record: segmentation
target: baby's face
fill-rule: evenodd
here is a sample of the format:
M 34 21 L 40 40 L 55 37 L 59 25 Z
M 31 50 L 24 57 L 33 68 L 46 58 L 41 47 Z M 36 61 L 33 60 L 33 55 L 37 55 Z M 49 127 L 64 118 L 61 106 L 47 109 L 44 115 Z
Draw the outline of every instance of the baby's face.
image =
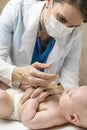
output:
M 78 108 L 82 105 L 86 106 L 87 102 L 87 86 L 81 86 L 83 87 L 79 87 L 75 89 L 69 89 L 64 91 L 61 96 L 59 102 L 61 109 L 65 111 L 72 112 L 78 111 Z

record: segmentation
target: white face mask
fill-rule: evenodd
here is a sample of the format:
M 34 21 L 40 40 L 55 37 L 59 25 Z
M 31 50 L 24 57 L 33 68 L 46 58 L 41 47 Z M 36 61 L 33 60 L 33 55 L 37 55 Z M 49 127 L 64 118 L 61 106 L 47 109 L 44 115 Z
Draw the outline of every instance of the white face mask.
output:
M 72 33 L 72 32 L 75 28 L 76 27 L 71 27 L 73 28 L 69 27 L 71 28 L 67 27 L 60 22 L 52 15 L 51 15 L 49 19 L 48 18 L 48 22 L 45 18 L 44 21 L 45 27 L 47 31 L 48 34 L 52 37 L 56 39 L 59 38 L 64 37 L 71 33 Z

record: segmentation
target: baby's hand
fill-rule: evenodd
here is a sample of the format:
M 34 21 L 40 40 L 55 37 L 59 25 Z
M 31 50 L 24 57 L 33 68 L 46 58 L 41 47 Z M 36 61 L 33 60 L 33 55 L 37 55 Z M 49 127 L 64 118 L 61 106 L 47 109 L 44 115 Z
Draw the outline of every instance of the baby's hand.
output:
M 48 91 L 45 90 L 41 92 L 36 98 L 40 99 L 39 100 L 39 102 L 41 102 L 45 100 L 49 95 Z
M 28 88 L 23 95 L 21 99 L 21 104 L 23 104 L 30 98 L 35 98 L 39 97 L 40 99 L 40 101 L 42 101 L 49 95 L 49 91 L 46 91 L 46 88 L 42 88 L 42 87 L 35 88 L 31 86 L 31 87 Z
M 35 88 L 31 86 L 31 87 L 28 88 L 24 93 L 21 99 L 21 103 L 22 105 L 30 98 L 32 94 L 35 90 Z

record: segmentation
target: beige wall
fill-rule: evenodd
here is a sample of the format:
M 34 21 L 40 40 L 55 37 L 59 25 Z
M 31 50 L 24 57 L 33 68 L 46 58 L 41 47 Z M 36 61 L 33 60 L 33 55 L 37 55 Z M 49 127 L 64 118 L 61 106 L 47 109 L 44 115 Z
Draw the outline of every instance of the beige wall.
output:
M 87 24 L 83 24 L 82 26 L 83 34 L 83 47 L 81 60 L 80 73 L 80 84 L 86 84 L 87 86 Z M 0 13 L 2 9 L 7 2 L 9 0 L 0 0 Z
M 86 84 L 87 86 L 87 23 L 86 23 L 82 25 L 83 35 L 83 47 L 82 51 L 81 60 L 80 73 L 80 84 Z
M 4 6 L 7 2 L 9 0 L 0 0 L 0 12 L 1 12 Z

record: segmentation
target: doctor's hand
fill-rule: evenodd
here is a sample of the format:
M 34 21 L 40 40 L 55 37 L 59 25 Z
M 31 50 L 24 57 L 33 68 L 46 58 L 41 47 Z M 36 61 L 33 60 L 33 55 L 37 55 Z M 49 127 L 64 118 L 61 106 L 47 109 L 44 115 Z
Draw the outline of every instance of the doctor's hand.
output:
M 25 67 L 15 67 L 13 71 L 12 77 L 12 81 L 15 82 L 23 82 L 25 84 L 30 85 L 36 87 L 40 86 L 41 87 L 47 86 L 49 84 L 58 77 L 57 76 L 56 74 L 51 74 L 39 71 L 41 70 L 39 69 L 46 69 L 50 67 L 52 65 L 50 64 L 44 64 L 36 62 L 36 63 L 33 64 L 29 66 Z

